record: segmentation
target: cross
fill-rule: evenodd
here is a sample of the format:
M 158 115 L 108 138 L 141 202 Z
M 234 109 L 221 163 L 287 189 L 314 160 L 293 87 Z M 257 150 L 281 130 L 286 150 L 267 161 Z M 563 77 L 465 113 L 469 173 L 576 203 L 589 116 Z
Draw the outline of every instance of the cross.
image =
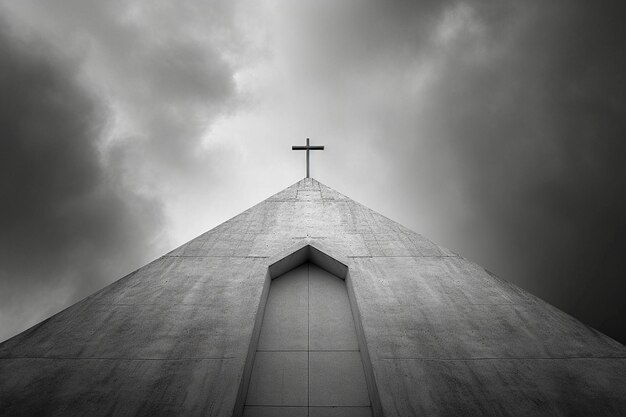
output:
M 311 146 L 309 143 L 309 138 L 307 138 L 306 141 L 306 146 L 292 146 L 292 150 L 306 150 L 306 178 L 310 178 L 309 171 L 309 151 L 312 150 L 324 150 L 324 146 L 319 146 L 315 145 Z

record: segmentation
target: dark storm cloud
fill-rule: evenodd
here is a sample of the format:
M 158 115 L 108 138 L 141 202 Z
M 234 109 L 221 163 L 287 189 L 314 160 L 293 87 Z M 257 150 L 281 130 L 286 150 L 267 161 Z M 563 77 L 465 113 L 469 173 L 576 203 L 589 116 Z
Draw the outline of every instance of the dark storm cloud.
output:
M 479 255 L 503 275 L 621 341 L 626 341 L 626 333 L 623 324 L 626 314 L 620 294 L 626 293 L 626 245 L 620 237 L 626 230 L 626 166 L 623 162 L 626 158 L 626 50 L 623 45 L 626 34 L 623 6 L 613 2 L 592 5 L 582 2 L 563 2 L 527 9 L 510 17 L 513 27 L 500 27 L 496 32 L 497 45 L 493 57 L 474 69 L 453 56 L 446 66 L 444 89 L 433 109 L 438 112 L 447 112 L 446 126 L 441 128 L 455 155 L 461 180 L 468 196 L 467 202 L 477 221 L 473 231 L 491 242 Z
M 50 46 L 40 41 L 28 41 L 12 36 L 6 31 L 0 31 L 0 90 L 2 94 L 0 113 L 0 135 L 2 146 L 0 153 L 0 231 L 0 312 L 3 321 L 0 336 L 2 340 L 69 302 L 98 288 L 134 265 L 137 259 L 145 259 L 150 251 L 148 244 L 161 220 L 161 209 L 159 205 L 117 185 L 115 180 L 102 169 L 97 142 L 108 116 L 106 107 L 77 83 L 76 63 L 55 55 Z M 123 254 L 127 261 L 119 261 Z M 60 287 L 64 295 L 57 294 Z
M 226 43 L 231 51 L 239 46 L 231 31 L 233 7 L 230 2 L 191 2 L 81 1 L 65 1 L 4 3 L 1 10 L 5 16 L 0 46 L 2 55 L 0 89 L 2 97 L 0 136 L 3 142 L 0 192 L 2 196 L 0 249 L 0 341 L 108 283 L 172 247 L 169 221 L 187 194 L 198 194 L 199 183 L 208 188 L 222 165 L 227 163 L 222 150 L 207 153 L 203 148 L 202 137 L 216 116 L 234 107 L 235 87 L 232 67 L 221 51 Z
M 124 73 L 112 77 L 126 84 L 126 91 L 119 91 L 117 95 L 124 98 L 120 105 L 135 126 L 134 130 L 122 145 L 126 156 L 132 155 L 129 150 L 134 147 L 142 154 L 141 163 L 152 165 L 145 168 L 152 171 L 156 166 L 160 172 L 152 172 L 155 176 L 178 174 L 189 176 L 191 172 L 212 161 L 197 150 L 209 122 L 229 105 L 235 92 L 232 71 L 215 50 L 192 39 L 169 39 L 164 44 L 144 43 L 140 40 L 132 49 L 136 51 L 131 62 L 127 63 Z M 130 164 L 136 164 L 138 160 L 130 160 Z M 113 60 L 120 62 L 119 56 Z
M 623 295 L 626 291 L 626 245 L 621 238 L 626 230 L 626 80 L 626 32 L 624 6 L 617 2 L 509 2 L 491 1 L 395 2 L 351 2 L 301 9 L 313 17 L 303 22 L 304 50 L 296 69 L 315 68 L 305 74 L 316 86 L 334 85 L 336 98 L 348 97 L 343 104 L 347 123 L 358 124 L 363 135 L 355 142 L 345 145 L 344 155 L 358 154 L 365 141 L 378 149 L 365 159 L 382 163 L 367 168 L 402 191 L 388 210 L 402 213 L 402 207 L 428 207 L 431 213 L 446 213 L 447 221 L 439 219 L 444 243 L 621 341 L 626 341 Z M 411 224 L 419 232 L 425 225 Z M 393 161 L 393 171 L 383 161 Z
M 201 166 L 215 162 L 197 149 L 210 121 L 233 104 L 235 89 L 233 70 L 221 52 L 227 47 L 236 48 L 238 44 L 236 33 L 232 26 L 234 3 L 225 1 L 171 3 L 167 1 L 146 2 L 136 1 L 86 1 L 60 0 L 41 3 L 26 2 L 24 6 L 11 6 L 22 21 L 30 23 L 36 32 L 49 32 L 59 48 L 76 51 L 85 58 L 81 65 L 82 74 L 94 88 L 107 97 L 117 128 L 115 146 L 121 146 L 123 150 L 114 153 L 125 160 L 116 162 L 132 166 L 138 177 L 136 182 L 144 182 L 152 180 L 156 183 L 177 180 L 179 175 L 190 176 L 188 171 L 202 170 Z

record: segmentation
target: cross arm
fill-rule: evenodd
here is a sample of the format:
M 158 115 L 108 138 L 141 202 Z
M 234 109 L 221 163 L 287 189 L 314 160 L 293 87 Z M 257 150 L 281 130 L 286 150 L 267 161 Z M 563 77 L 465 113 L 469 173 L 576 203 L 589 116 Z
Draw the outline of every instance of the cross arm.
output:
M 314 146 L 292 146 L 292 150 L 324 150 L 324 146 L 312 145 Z

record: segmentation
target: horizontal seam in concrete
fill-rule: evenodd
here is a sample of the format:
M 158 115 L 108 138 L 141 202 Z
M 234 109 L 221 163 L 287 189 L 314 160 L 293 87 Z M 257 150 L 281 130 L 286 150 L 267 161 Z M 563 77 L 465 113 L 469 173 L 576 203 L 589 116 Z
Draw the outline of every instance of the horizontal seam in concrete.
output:
M 325 350 L 321 349 L 317 350 L 313 349 L 294 349 L 290 350 L 288 349 L 274 350 L 270 350 L 258 349 L 257 352 L 357 352 L 360 350 L 356 349 L 329 349 Z
M 459 256 L 453 255 L 356 255 L 350 256 L 350 255 L 346 258 L 460 258 Z
M 510 303 L 465 303 L 465 305 L 477 305 L 475 306 L 481 305 L 485 305 L 492 306 L 497 305 L 516 306 L 522 306 L 526 304 L 522 303 L 508 302 Z
M 149 303 L 110 303 L 95 301 L 91 304 L 101 306 L 159 306 L 163 304 L 157 302 Z M 172 307 L 184 306 L 188 306 L 199 307 L 203 308 L 207 310 L 213 310 L 212 306 L 205 303 L 177 303 Z
M 257 407 L 262 408 L 260 407 L 283 408 L 304 408 L 302 409 L 311 408 L 363 408 L 370 409 L 370 406 L 356 405 L 308 405 L 310 406 L 302 405 L 278 405 L 256 404 L 245 404 L 246 407 Z
M 581 356 L 577 357 L 492 357 L 470 358 L 422 358 L 418 357 L 414 358 L 403 358 L 399 357 L 381 358 L 381 360 L 407 360 L 430 361 L 470 361 L 493 360 L 511 361 L 524 360 L 594 360 L 596 359 L 603 360 L 626 359 L 626 356 L 600 356 L 596 357 L 590 356 Z
M 0 357 L 0 360 L 23 360 L 34 359 L 57 360 L 109 360 L 132 361 L 185 361 L 208 360 L 228 360 L 235 359 L 238 357 L 232 356 L 228 357 L 201 357 L 179 358 L 178 359 L 172 358 L 135 358 L 113 357 Z
M 166 255 L 162 257 L 165 258 L 263 258 L 261 259 L 269 258 L 269 256 L 254 256 L 232 255 Z

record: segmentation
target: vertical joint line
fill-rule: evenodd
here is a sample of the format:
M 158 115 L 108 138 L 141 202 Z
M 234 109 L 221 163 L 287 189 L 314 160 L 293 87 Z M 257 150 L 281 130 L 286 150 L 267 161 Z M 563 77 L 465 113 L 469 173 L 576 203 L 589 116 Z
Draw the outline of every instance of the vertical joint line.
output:
M 310 262 L 307 266 L 307 416 L 309 416 L 310 404 Z M 307 152 L 308 155 L 308 149 Z M 308 170 L 308 164 L 307 167 Z

